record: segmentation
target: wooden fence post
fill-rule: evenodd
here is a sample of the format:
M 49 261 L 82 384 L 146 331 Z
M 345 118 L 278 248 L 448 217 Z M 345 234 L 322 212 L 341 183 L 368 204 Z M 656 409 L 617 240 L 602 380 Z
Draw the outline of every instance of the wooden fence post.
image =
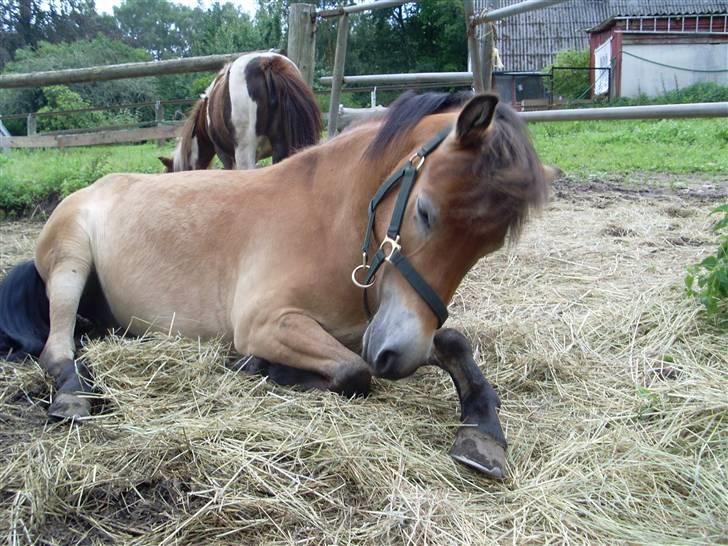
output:
M 37 118 L 35 113 L 29 113 L 27 117 L 27 135 L 30 136 L 37 134 Z
M 473 23 L 474 15 L 474 5 L 473 0 L 464 0 L 464 8 L 467 37 L 468 49 L 470 61 L 470 67 L 473 77 L 473 88 L 476 94 L 484 92 L 484 84 L 482 74 L 482 68 L 481 64 L 480 53 L 476 36 L 476 28 Z
M 487 91 L 492 88 L 493 70 L 495 27 L 494 23 L 484 23 L 483 28 L 482 61 L 483 70 L 482 71 L 482 76 L 483 90 Z
M 339 103 L 343 81 L 348 38 L 349 22 L 348 14 L 345 13 L 339 17 L 337 35 L 334 65 L 333 70 L 328 123 L 328 134 L 329 138 L 333 137 L 336 133 L 337 129 L 337 120 L 339 112 Z
M 301 3 L 290 4 L 288 18 L 288 39 L 287 52 L 288 56 L 297 66 L 307 84 L 312 87 L 313 83 L 315 56 L 316 10 L 314 5 Z
M 158 127 L 162 124 L 164 120 L 165 110 L 163 105 L 160 100 L 157 100 L 154 107 L 155 111 L 155 120 Z M 156 141 L 158 147 L 163 147 L 165 143 L 165 139 L 160 139 Z

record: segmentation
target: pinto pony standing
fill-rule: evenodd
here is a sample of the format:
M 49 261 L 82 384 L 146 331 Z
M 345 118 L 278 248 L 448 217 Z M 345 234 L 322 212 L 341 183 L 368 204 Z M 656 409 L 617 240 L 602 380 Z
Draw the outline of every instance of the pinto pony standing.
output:
M 284 56 L 274 53 L 251 53 L 240 57 L 222 69 L 192 109 L 182 129 L 172 158 L 159 157 L 168 172 L 202 169 L 207 169 L 216 153 L 226 169 L 249 169 L 254 167 L 257 159 L 271 155 L 275 164 L 298 150 L 319 142 L 322 127 L 321 114 L 314 96 L 294 63 Z

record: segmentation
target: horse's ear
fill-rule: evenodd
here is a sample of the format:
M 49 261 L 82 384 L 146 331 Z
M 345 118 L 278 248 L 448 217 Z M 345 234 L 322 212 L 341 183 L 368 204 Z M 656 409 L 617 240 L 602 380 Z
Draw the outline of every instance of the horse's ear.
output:
M 543 167 L 544 175 L 548 182 L 552 183 L 556 180 L 562 177 L 564 173 L 559 167 L 546 164 L 543 164 L 542 167 Z
M 491 123 L 495 112 L 498 101 L 498 96 L 491 94 L 482 94 L 474 97 L 464 106 L 458 117 L 456 125 L 456 136 L 458 141 L 462 146 L 467 147 L 472 146 L 480 142 Z
M 159 156 L 158 158 L 160 161 L 166 168 L 168 172 L 172 172 L 173 170 L 173 160 L 170 158 Z

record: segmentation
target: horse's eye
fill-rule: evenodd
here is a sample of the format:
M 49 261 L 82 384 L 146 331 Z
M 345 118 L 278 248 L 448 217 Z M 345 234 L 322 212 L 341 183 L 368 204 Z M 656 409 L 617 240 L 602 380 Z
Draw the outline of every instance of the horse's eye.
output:
M 418 197 L 416 204 L 417 215 L 421 223 L 425 229 L 429 231 L 432 227 L 433 221 L 433 214 L 428 204 L 422 197 Z

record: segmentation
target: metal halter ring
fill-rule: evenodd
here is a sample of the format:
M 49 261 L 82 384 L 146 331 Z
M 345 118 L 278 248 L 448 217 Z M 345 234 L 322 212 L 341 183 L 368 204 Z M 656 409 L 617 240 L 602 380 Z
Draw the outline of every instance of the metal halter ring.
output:
M 362 283 L 357 280 L 357 272 L 363 269 L 365 272 L 369 270 L 370 266 L 366 264 L 362 264 L 353 269 L 351 276 L 352 281 L 357 287 L 362 288 L 367 288 L 372 286 L 376 280 L 376 276 L 371 283 L 367 284 Z

